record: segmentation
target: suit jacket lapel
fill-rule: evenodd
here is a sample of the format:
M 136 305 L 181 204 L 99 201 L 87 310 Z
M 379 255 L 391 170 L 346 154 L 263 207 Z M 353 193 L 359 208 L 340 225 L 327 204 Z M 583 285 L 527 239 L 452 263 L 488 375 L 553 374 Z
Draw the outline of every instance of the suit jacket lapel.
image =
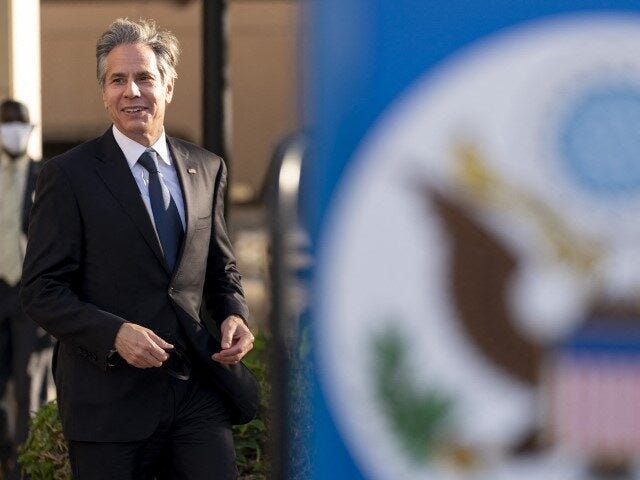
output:
M 165 269 L 168 269 L 159 241 L 137 185 L 124 155 L 114 139 L 111 127 L 100 139 L 96 156 L 99 160 L 96 164 L 97 172 L 108 188 L 137 227 L 145 240 Z
M 196 182 L 197 182 L 197 166 L 189 157 L 189 152 L 184 147 L 167 136 L 169 147 L 174 161 L 175 167 L 181 186 L 183 197 L 185 212 L 186 228 L 180 251 L 177 259 L 175 272 L 179 269 L 183 256 L 186 247 L 189 243 L 194 232 L 194 227 L 196 223 L 197 207 Z

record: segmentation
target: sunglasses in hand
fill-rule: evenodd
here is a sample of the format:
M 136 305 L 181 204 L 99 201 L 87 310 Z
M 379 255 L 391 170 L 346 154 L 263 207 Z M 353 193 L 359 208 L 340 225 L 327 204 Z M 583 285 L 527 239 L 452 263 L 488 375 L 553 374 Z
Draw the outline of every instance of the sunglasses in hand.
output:
M 170 333 L 157 333 L 160 337 L 169 343 L 173 344 L 175 348 L 166 351 L 169 357 L 163 363 L 161 368 L 168 374 L 173 377 L 182 380 L 189 380 L 191 373 L 192 364 L 190 359 L 186 352 L 175 339 L 174 335 Z

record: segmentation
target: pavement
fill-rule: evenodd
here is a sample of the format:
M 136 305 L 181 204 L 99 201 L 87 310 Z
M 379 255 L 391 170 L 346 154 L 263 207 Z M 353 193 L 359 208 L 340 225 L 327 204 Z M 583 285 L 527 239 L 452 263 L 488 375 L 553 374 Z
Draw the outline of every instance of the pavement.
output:
M 249 324 L 254 332 L 264 328 L 268 328 L 268 319 L 270 308 L 270 295 L 268 287 L 268 271 L 269 267 L 268 256 L 269 237 L 267 221 L 268 217 L 265 206 L 255 205 L 231 205 L 228 212 L 228 229 L 233 244 L 239 270 L 242 275 L 242 282 L 250 312 Z

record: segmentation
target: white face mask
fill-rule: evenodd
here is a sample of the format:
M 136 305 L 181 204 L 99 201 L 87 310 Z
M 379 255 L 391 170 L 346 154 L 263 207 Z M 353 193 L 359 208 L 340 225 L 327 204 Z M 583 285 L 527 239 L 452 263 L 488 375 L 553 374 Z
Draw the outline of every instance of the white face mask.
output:
M 0 145 L 11 154 L 18 156 L 23 154 L 26 152 L 30 134 L 33 128 L 33 126 L 29 124 L 20 122 L 10 122 L 6 123 L 0 123 Z

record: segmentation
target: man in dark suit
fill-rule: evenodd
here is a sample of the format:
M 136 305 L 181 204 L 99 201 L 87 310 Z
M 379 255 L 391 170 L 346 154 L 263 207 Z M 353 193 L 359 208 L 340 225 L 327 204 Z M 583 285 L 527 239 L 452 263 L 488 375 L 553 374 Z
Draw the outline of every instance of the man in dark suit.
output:
M 7 398 L 9 404 L 0 409 L 0 478 L 19 478 L 19 472 L 16 466 L 16 447 L 26 440 L 30 410 L 37 409 L 43 383 L 41 378 L 46 377 L 50 355 L 50 341 L 41 329 L 24 315 L 19 302 L 19 292 L 26 239 L 28 216 L 33 202 L 32 198 L 40 164 L 27 156 L 28 141 L 33 127 L 30 122 L 28 110 L 24 104 L 9 99 L 0 102 L 0 399 Z M 12 380 L 12 395 L 5 397 L 9 380 Z M 10 417 L 14 426 L 12 437 L 8 429 Z M 34 372 L 37 363 L 41 363 L 44 367 L 40 372 Z M 43 363 L 35 361 L 42 355 L 48 356 Z
M 161 464 L 166 463 L 172 479 L 229 479 L 237 476 L 227 407 L 218 391 L 209 383 L 192 351 L 187 330 L 201 326 L 200 311 L 204 307 L 220 328 L 221 348 L 210 360 L 234 365 L 253 347 L 253 337 L 245 323 L 248 313 L 223 216 L 226 173 L 223 161 L 217 156 L 186 142 L 164 135 L 164 109 L 172 99 L 178 50 L 177 40 L 170 32 L 157 30 L 154 22 L 120 19 L 111 24 L 96 43 L 97 69 L 104 105 L 114 124 L 105 134 L 47 162 L 38 181 L 30 223 L 21 298 L 26 313 L 58 339 L 54 368 L 61 418 L 69 449 L 74 479 L 151 479 L 158 475 Z

